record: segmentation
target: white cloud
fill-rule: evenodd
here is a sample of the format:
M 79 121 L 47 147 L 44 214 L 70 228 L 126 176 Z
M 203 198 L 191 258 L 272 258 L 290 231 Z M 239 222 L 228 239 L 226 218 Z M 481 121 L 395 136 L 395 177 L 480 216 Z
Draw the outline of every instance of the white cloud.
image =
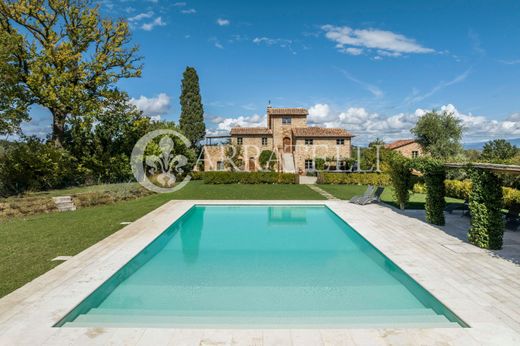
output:
M 208 134 L 214 135 L 221 134 L 225 134 L 229 132 L 233 127 L 266 127 L 267 123 L 267 117 L 268 116 L 264 115 L 255 114 L 250 116 L 241 116 L 233 118 L 228 118 L 216 116 L 211 119 L 212 123 L 216 124 L 216 127 L 207 131 Z
M 216 22 L 219 26 L 226 26 L 230 25 L 230 21 L 228 19 L 218 18 Z
M 416 103 L 425 99 L 433 95 L 439 91 L 445 88 L 458 83 L 463 82 L 470 74 L 473 68 L 470 68 L 465 71 L 451 80 L 447 81 L 448 82 L 442 81 L 439 83 L 429 91 L 423 94 L 419 94 L 415 89 L 412 94 L 405 99 L 405 104 L 411 104 Z
M 387 142 L 398 139 L 410 138 L 413 136 L 410 131 L 415 125 L 418 119 L 431 110 L 418 108 L 413 112 L 407 113 L 403 112 L 391 115 L 383 115 L 376 112 L 371 112 L 363 107 L 350 107 L 342 110 L 338 110 L 325 103 L 318 103 L 309 108 L 309 126 L 320 126 L 330 128 L 343 128 L 354 134 L 356 144 L 366 144 L 378 137 L 383 139 Z M 501 138 L 515 138 L 520 136 L 520 113 L 515 113 L 503 120 L 496 120 L 481 116 L 461 113 L 454 105 L 448 104 L 440 107 L 440 111 L 445 111 L 451 113 L 461 121 L 464 127 L 464 141 L 469 142 L 480 141 Z M 255 114 L 250 116 L 241 116 L 232 118 L 226 117 L 212 117 L 211 122 L 215 125 L 212 130 L 208 130 L 208 134 L 219 135 L 228 133 L 232 127 L 265 127 L 267 116 Z
M 134 105 L 143 112 L 146 116 L 154 117 L 166 114 L 170 108 L 171 102 L 171 97 L 164 93 L 160 93 L 155 97 L 147 98 L 149 97 L 141 96 L 137 99 L 133 98 L 130 99 L 130 103 Z
M 359 85 L 363 88 L 370 92 L 370 93 L 376 97 L 381 97 L 384 95 L 383 91 L 378 88 L 378 87 L 374 85 L 358 79 L 354 77 L 347 71 L 342 69 L 338 69 L 346 78 L 355 83 Z
M 356 56 L 359 55 L 363 54 L 363 49 L 359 48 L 351 47 L 347 47 L 349 48 L 342 48 L 342 50 L 341 51 L 347 54 Z
M 181 13 L 184 14 L 195 14 L 197 11 L 195 9 L 191 8 L 192 9 L 181 10 Z
M 515 59 L 517 60 L 500 60 L 498 61 L 504 64 L 511 65 L 513 65 L 520 64 L 520 59 Z
M 316 104 L 309 109 L 309 125 L 344 128 L 354 134 L 356 142 L 365 144 L 379 136 L 387 141 L 404 138 L 409 138 L 413 135 L 409 132 L 415 125 L 418 119 L 430 110 L 418 108 L 412 113 L 402 113 L 386 116 L 374 112 L 370 112 L 363 107 L 350 107 L 342 111 L 333 110 L 328 104 Z M 461 121 L 464 128 L 464 141 L 477 141 L 498 138 L 512 138 L 520 136 L 520 122 L 515 119 L 520 119 L 520 114 L 516 113 L 503 120 L 495 120 L 482 116 L 461 113 L 451 104 L 441 106 L 440 111 L 445 111 L 451 113 Z
M 128 18 L 128 21 L 131 22 L 136 22 L 145 19 L 150 18 L 152 17 L 154 13 L 153 11 L 148 11 L 150 12 L 146 12 L 140 13 L 132 17 Z
M 520 122 L 514 119 L 518 117 L 515 114 L 503 120 L 488 119 L 487 117 L 474 115 L 470 113 L 466 114 L 459 112 L 457 108 L 451 104 L 441 106 L 441 111 L 445 111 L 449 113 L 453 113 L 454 116 L 461 120 L 465 133 L 465 139 L 470 141 L 477 140 L 485 140 L 497 138 L 509 138 L 517 136 L 520 136 Z
M 264 44 L 268 46 L 276 46 L 289 49 L 293 54 L 296 54 L 292 48 L 293 41 L 288 39 L 277 38 L 263 37 L 256 37 L 251 41 L 257 45 Z
M 253 43 L 260 44 L 264 43 L 265 44 L 270 46 L 274 45 L 285 44 L 289 44 L 293 42 L 290 40 L 277 38 L 261 37 L 257 37 L 253 39 Z
M 516 113 L 514 113 L 509 116 L 506 120 L 511 121 L 519 121 L 520 123 L 520 112 Z
M 424 47 L 414 40 L 403 35 L 388 31 L 370 28 L 368 29 L 353 29 L 347 26 L 325 25 L 321 27 L 325 34 L 326 38 L 336 43 L 336 48 L 341 52 L 353 55 L 358 55 L 362 54 L 364 48 L 373 51 L 378 55 L 391 56 L 399 56 L 403 54 L 421 54 L 432 53 L 436 52 L 432 49 Z
M 314 122 L 321 122 L 328 118 L 330 114 L 330 106 L 327 104 L 316 104 L 308 109 L 309 113 L 308 120 Z
M 213 37 L 209 39 L 210 43 L 211 41 L 215 47 L 219 49 L 224 49 L 224 47 L 221 43 L 216 37 Z
M 161 17 L 157 17 L 155 20 L 149 23 L 144 23 L 141 27 L 142 29 L 146 31 L 150 31 L 153 30 L 154 27 L 159 26 L 165 26 L 166 24 L 167 23 L 163 22 Z
M 173 4 L 173 6 L 178 7 L 183 7 L 187 5 L 186 2 L 177 2 Z

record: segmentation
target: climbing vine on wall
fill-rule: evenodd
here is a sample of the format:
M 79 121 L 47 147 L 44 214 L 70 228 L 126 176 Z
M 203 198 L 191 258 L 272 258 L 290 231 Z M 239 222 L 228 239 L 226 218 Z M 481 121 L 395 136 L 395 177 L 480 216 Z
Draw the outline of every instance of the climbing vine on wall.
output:
M 410 196 L 410 192 L 413 186 L 413 180 L 411 172 L 411 160 L 405 157 L 398 153 L 394 153 L 391 157 L 389 161 L 389 172 L 391 183 L 394 189 L 394 196 L 396 200 L 399 205 L 400 209 L 404 209 L 409 200 Z
M 471 243 L 480 247 L 488 249 L 501 249 L 502 247 L 504 228 L 504 223 L 501 212 L 503 202 L 503 198 L 500 178 L 492 172 L 479 169 L 472 169 L 471 173 L 472 183 L 472 190 L 469 197 L 469 204 L 471 216 L 471 226 L 468 234 L 468 238 Z
M 445 202 L 445 197 L 446 191 L 444 182 L 446 178 L 446 169 L 441 161 L 429 158 L 425 158 L 418 161 L 414 166 L 414 167 L 422 172 L 426 189 L 426 201 L 425 205 L 426 217 L 426 221 L 432 224 L 439 225 L 444 225 L 445 223 L 444 211 L 446 203 Z

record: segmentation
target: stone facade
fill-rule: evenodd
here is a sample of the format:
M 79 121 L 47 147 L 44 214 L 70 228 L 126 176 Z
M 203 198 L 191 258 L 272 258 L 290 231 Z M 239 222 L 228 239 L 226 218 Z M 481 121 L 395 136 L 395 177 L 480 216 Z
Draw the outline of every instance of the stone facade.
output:
M 213 171 L 224 170 L 225 154 L 225 146 L 216 145 L 214 146 L 204 146 L 204 171 Z
M 404 156 L 410 158 L 414 158 L 419 157 L 424 155 L 424 151 L 422 147 L 416 140 L 410 139 L 406 139 L 402 140 L 397 140 L 384 146 L 386 147 L 384 148 L 399 152 Z
M 296 138 L 296 145 L 294 151 L 294 157 L 296 168 L 302 168 L 302 171 L 305 172 L 305 161 L 314 159 L 312 158 L 332 159 L 332 161 L 339 161 L 347 159 L 351 157 L 351 142 L 350 138 L 343 141 L 343 144 L 337 144 L 336 139 L 324 138 L 313 138 L 313 145 L 305 144 L 305 138 Z
M 245 171 L 256 171 L 260 169 L 259 157 L 262 151 L 269 150 L 275 153 L 276 164 L 275 169 L 282 171 L 286 170 L 286 165 L 282 162 L 289 160 L 294 161 L 294 170 L 300 174 L 314 169 L 314 162 L 315 158 L 342 160 L 351 158 L 351 141 L 352 135 L 344 129 L 332 128 L 308 127 L 307 122 L 308 111 L 303 108 L 267 108 L 267 127 L 245 128 L 240 127 L 232 128 L 230 134 L 230 143 L 234 146 L 241 146 L 243 152 L 242 157 Z M 204 167 L 205 171 L 225 170 L 225 146 L 205 146 L 205 162 Z

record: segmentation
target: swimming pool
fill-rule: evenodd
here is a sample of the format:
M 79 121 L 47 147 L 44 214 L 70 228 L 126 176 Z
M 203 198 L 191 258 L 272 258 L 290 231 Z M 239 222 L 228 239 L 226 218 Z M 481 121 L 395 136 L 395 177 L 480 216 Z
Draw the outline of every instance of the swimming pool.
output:
M 209 327 L 303 328 L 312 327 L 326 328 L 413 327 L 466 327 L 465 323 L 342 220 L 326 206 L 292 205 L 195 205 L 55 325 L 60 327 Z

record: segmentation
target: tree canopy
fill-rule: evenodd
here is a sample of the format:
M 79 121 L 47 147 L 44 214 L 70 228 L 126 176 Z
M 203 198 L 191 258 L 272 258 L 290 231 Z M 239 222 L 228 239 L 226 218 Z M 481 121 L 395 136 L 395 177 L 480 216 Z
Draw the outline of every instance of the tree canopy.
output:
M 8 50 L 7 60 L 2 60 L 0 71 L 8 73 L 0 88 L 11 90 L 0 101 L 0 113 L 3 119 L 11 119 L 8 127 L 2 124 L 2 128 L 16 131 L 18 121 L 27 119 L 27 105 L 36 104 L 48 109 L 53 117 L 52 139 L 58 147 L 62 145 L 66 121 L 72 116 L 80 115 L 92 109 L 100 106 L 100 100 L 113 89 L 116 82 L 122 78 L 138 77 L 141 73 L 140 59 L 137 55 L 138 48 L 130 45 L 130 35 L 128 23 L 121 19 L 116 21 L 100 17 L 98 6 L 92 6 L 91 1 L 73 0 L 2 0 L 0 4 L 0 54 Z
M 445 159 L 456 155 L 461 152 L 462 148 L 460 143 L 462 136 L 463 128 L 460 120 L 456 118 L 453 114 L 445 111 L 441 113 L 435 111 L 431 111 L 420 117 L 415 126 L 411 131 L 416 137 L 419 143 L 422 145 L 426 152 L 430 153 L 433 158 Z
M 482 159 L 487 160 L 493 161 L 500 160 L 508 160 L 513 158 L 517 155 L 519 151 L 517 147 L 509 142 L 503 139 L 497 139 L 485 143 L 481 156 Z
M 192 67 L 187 67 L 183 75 L 180 100 L 181 107 L 180 124 L 181 129 L 187 138 L 191 141 L 192 145 L 196 145 L 199 141 L 203 139 L 205 134 L 204 112 L 200 93 L 199 80 L 196 70 Z

